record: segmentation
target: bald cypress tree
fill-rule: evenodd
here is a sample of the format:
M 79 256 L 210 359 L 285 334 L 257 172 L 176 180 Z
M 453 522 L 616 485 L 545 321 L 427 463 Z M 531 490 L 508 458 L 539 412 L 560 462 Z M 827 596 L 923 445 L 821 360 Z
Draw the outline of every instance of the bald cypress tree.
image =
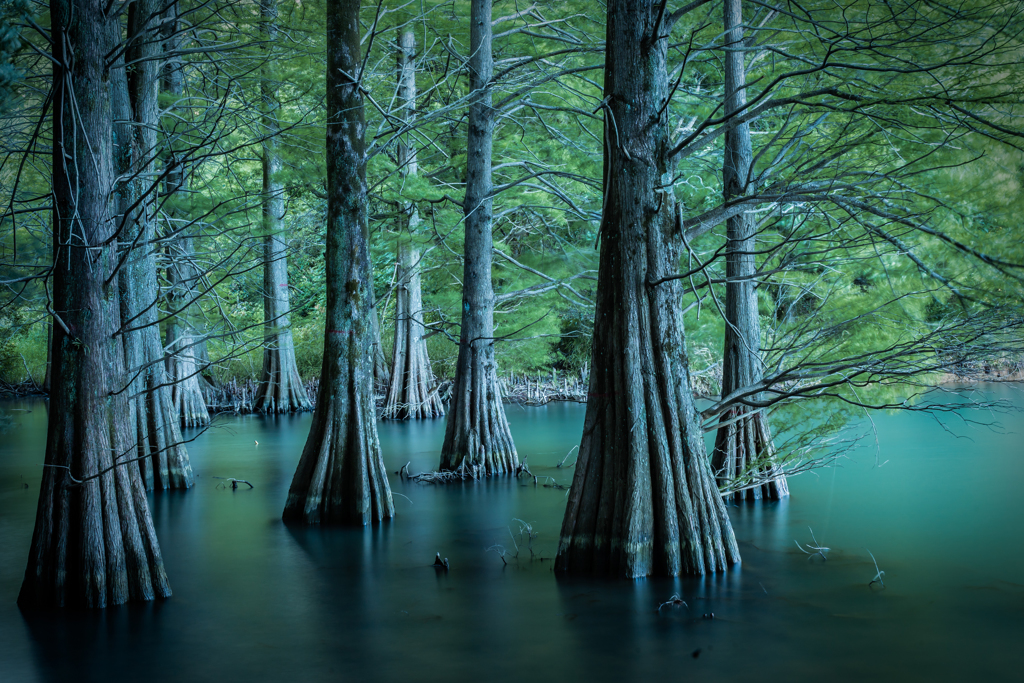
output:
M 104 606 L 171 595 L 135 454 L 136 434 L 125 386 L 124 349 L 121 335 L 117 225 L 110 199 L 114 188 L 114 139 L 111 89 L 116 78 L 108 58 L 117 47 L 117 8 L 101 0 L 53 0 L 50 7 L 53 44 L 53 193 L 54 264 L 52 276 L 54 317 L 52 386 L 46 451 L 34 532 L 19 603 L 24 607 Z
M 756 224 L 750 213 L 741 212 L 727 220 L 725 323 L 722 392 L 723 397 L 745 387 L 757 385 L 763 378 L 760 344 L 760 328 L 756 287 Z M 734 494 L 737 499 L 777 499 L 788 495 L 788 484 L 779 467 L 773 463 L 774 449 L 770 428 L 763 409 L 753 409 L 741 403 L 723 413 L 716 436 L 713 465 L 719 484 L 726 487 L 739 485 L 742 489 Z M 746 104 L 742 0 L 724 0 L 725 48 L 725 112 L 727 116 L 742 114 Z M 749 123 L 744 121 L 728 129 L 725 134 L 723 181 L 725 203 L 744 196 L 750 189 L 753 154 Z M 760 396 L 754 395 L 750 399 L 756 402 Z
M 709 464 L 689 379 L 681 306 L 682 292 L 678 279 L 661 280 L 678 269 L 682 246 L 682 220 L 672 186 L 673 168 L 669 153 L 669 91 L 666 64 L 669 24 L 663 5 L 645 0 L 611 0 L 608 5 L 605 74 L 605 207 L 600 228 L 600 252 L 590 386 L 582 439 L 560 538 L 555 570 L 566 573 L 640 577 L 652 574 L 700 574 L 722 570 L 740 559 L 732 527 Z
M 444 407 L 436 388 L 426 344 L 422 305 L 420 251 L 416 242 L 420 216 L 414 202 L 402 202 L 399 207 L 398 278 L 396 293 L 394 345 L 394 356 L 383 414 L 384 419 L 408 419 L 440 417 L 444 415 Z M 412 30 L 404 29 L 398 34 L 398 118 L 407 126 L 415 122 L 416 93 L 415 40 Z M 418 176 L 417 150 L 407 135 L 398 145 L 399 180 L 404 184 Z
M 280 180 L 281 160 L 278 148 L 280 102 L 277 96 L 272 49 L 278 33 L 278 10 L 276 0 L 260 0 L 261 31 L 266 42 L 266 55 L 260 78 L 263 127 L 262 163 L 263 181 L 262 207 L 264 251 L 263 269 L 264 337 L 262 374 L 254 402 L 256 412 L 284 413 L 311 409 L 310 402 L 298 371 L 290 320 L 291 311 L 288 278 L 286 233 L 282 218 L 284 214 L 284 187 Z
M 327 297 L 324 354 L 320 385 L 308 438 L 290 487 L 283 516 L 286 522 L 366 524 L 394 516 L 394 506 L 377 436 L 373 387 L 373 336 L 371 310 L 374 295 L 369 260 L 364 106 L 360 80 L 360 49 L 359 0 L 327 0 L 327 141 L 326 148 L 328 211 L 326 237 L 326 271 Z
M 464 467 L 481 474 L 515 472 L 519 462 L 502 402 L 494 350 L 494 312 L 495 298 L 491 276 L 493 243 L 492 150 L 496 120 L 491 91 L 493 74 L 492 35 L 492 0 L 471 0 L 471 34 L 469 68 L 471 99 L 468 119 L 467 172 L 464 206 L 465 235 L 462 314 L 458 357 L 440 463 L 441 470 L 453 470 Z

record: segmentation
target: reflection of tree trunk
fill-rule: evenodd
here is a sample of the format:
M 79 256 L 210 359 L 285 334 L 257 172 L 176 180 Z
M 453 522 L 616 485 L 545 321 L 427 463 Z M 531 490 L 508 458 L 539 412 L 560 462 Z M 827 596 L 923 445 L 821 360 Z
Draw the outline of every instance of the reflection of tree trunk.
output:
M 210 419 L 202 389 L 200 371 L 207 366 L 204 341 L 197 336 L 189 318 L 195 304 L 188 304 L 194 297 L 200 274 L 194 263 L 194 248 L 192 236 L 182 232 L 169 242 L 167 277 L 169 282 L 168 303 L 173 314 L 166 327 L 167 370 L 173 385 L 172 398 L 174 411 L 184 426 L 199 426 L 209 423 Z M 183 92 L 183 80 L 180 59 L 174 56 L 180 49 L 180 41 L 177 2 L 169 4 L 164 19 L 164 49 L 170 56 L 166 62 L 162 76 L 162 90 L 173 99 L 180 98 Z M 187 181 L 183 160 L 173 151 L 174 139 L 164 144 L 170 150 L 165 162 L 166 194 L 172 198 L 168 212 L 172 230 L 181 230 L 185 220 L 173 206 L 187 195 Z
M 280 105 L 275 93 L 276 84 L 272 79 L 273 62 L 268 50 L 268 56 L 261 75 L 264 137 L 262 160 L 263 174 L 264 286 L 264 347 L 261 380 L 254 401 L 254 409 L 259 412 L 283 413 L 309 409 L 310 405 L 297 368 L 292 332 L 290 328 L 290 312 L 285 237 L 282 217 L 284 213 L 284 189 L 277 176 L 282 165 L 275 136 L 279 133 L 278 116 Z M 277 0 L 261 0 L 260 9 L 264 37 L 269 47 L 277 38 Z
M 459 352 L 440 464 L 441 470 L 452 470 L 466 465 L 483 475 L 515 471 L 519 462 L 502 404 L 494 352 L 494 294 L 491 279 L 492 245 L 492 142 L 495 123 L 490 86 L 493 74 L 491 0 L 471 0 L 471 43 L 469 69 L 472 96 L 468 122 L 466 195 L 464 200 L 465 228 L 463 303 Z
M 600 232 L 601 248 L 593 341 L 590 393 L 578 459 L 561 532 L 556 570 L 575 574 L 592 573 L 639 577 L 647 575 L 714 572 L 740 560 L 730 521 L 710 468 L 690 386 L 680 303 L 682 296 L 680 280 L 648 284 L 677 270 L 681 249 L 681 226 L 670 184 L 674 173 L 665 156 L 669 140 L 664 104 L 669 95 L 666 68 L 667 40 L 654 37 L 659 4 L 640 0 L 611 0 L 608 9 L 605 91 L 606 96 L 605 205 Z
M 98 607 L 171 595 L 139 470 L 133 459 L 135 438 L 124 380 L 123 349 L 116 333 L 120 325 L 115 224 L 110 218 L 108 203 L 114 180 L 110 70 L 105 66 L 116 30 L 101 0 L 54 0 L 50 7 L 53 54 L 53 160 L 54 237 L 53 306 L 61 321 L 53 335 L 54 370 L 45 464 L 28 564 L 18 601 L 22 607 L 80 606 Z M 66 26 L 61 21 L 70 15 L 75 19 Z M 61 65 L 71 65 L 69 74 Z
M 373 372 L 370 310 L 374 296 L 369 263 L 364 109 L 360 83 L 359 0 L 327 0 L 327 140 L 326 151 L 328 207 L 326 249 L 327 312 L 323 368 L 309 435 L 290 488 L 283 516 L 286 521 L 365 524 L 394 516 L 393 502 L 377 436 L 372 380 Z
M 727 273 L 722 395 L 726 396 L 738 389 L 756 384 L 762 379 L 759 317 L 755 280 L 756 226 L 751 214 L 741 213 L 727 221 Z M 720 486 L 741 485 L 750 487 L 735 494 L 738 499 L 776 499 L 788 495 L 788 485 L 779 468 L 770 461 L 775 454 L 769 427 L 763 411 L 739 405 L 723 414 L 716 438 L 713 465 Z M 725 69 L 725 110 L 727 115 L 742 111 L 746 106 L 742 16 L 742 0 L 724 0 L 726 38 Z M 726 132 L 723 172 L 724 198 L 726 202 L 746 194 L 753 156 L 749 125 L 743 122 Z
M 126 330 L 124 334 L 125 362 L 130 381 L 129 396 L 136 421 L 138 456 L 152 456 L 140 463 L 147 487 L 188 489 L 193 483 L 192 470 L 173 408 L 171 387 L 165 370 L 158 321 L 158 288 L 153 233 L 156 132 L 158 115 L 157 90 L 159 83 L 159 43 L 147 37 L 157 23 L 156 14 L 160 7 L 158 0 L 140 0 L 130 6 L 128 20 L 129 45 L 124 59 L 135 64 L 125 80 L 123 71 L 114 73 L 113 112 L 116 120 L 124 122 L 115 126 L 117 176 L 129 179 L 118 186 L 119 214 L 124 225 L 122 242 L 130 246 L 136 244 L 120 272 L 121 312 Z
M 414 242 L 419 219 L 415 205 L 411 202 L 400 206 L 400 230 L 398 252 L 398 281 L 396 293 L 394 351 L 391 377 L 383 413 L 384 419 L 406 419 L 439 417 L 444 414 L 443 403 L 434 388 L 434 379 L 427 351 L 423 318 L 420 278 L 420 253 Z M 400 119 L 408 125 L 415 119 L 416 88 L 414 59 L 415 45 L 413 31 L 407 30 L 400 33 L 398 58 Z M 415 148 L 405 139 L 398 147 L 399 178 L 404 183 L 418 174 Z

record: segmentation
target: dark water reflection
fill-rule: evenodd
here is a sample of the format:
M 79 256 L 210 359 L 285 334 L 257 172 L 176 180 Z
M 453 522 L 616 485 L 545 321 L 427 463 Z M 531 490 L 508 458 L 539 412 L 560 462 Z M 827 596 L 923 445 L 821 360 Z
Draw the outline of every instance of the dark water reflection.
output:
M 885 466 L 874 467 L 874 448 L 860 451 L 843 468 L 795 478 L 790 501 L 730 508 L 745 563 L 741 569 L 706 578 L 658 579 L 637 582 L 557 579 L 550 569 L 566 491 L 502 479 L 443 487 L 423 486 L 392 478 L 399 517 L 390 524 L 365 530 L 286 527 L 278 520 L 310 416 L 223 418 L 190 447 L 198 485 L 188 493 L 157 493 L 150 499 L 175 597 L 161 603 L 87 613 L 24 615 L 14 606 L 30 540 L 45 434 L 43 403 L 10 404 L 19 427 L 0 436 L 0 681 L 231 680 L 395 680 L 626 679 L 712 677 L 724 680 L 818 679 L 822 680 L 1016 678 L 1024 619 L 1024 498 L 1019 493 L 1024 474 L 1024 417 L 1001 415 L 1002 432 L 952 425 L 965 439 L 948 434 L 926 415 L 876 416 Z M 579 440 L 584 406 L 558 404 L 535 409 L 509 408 L 516 444 L 542 482 L 569 484 L 572 469 L 554 467 Z M 434 467 L 443 433 L 443 421 L 379 425 L 386 464 L 392 473 L 408 461 L 413 472 Z M 827 564 L 798 553 L 793 540 L 809 541 L 808 525 L 831 551 Z M 875 571 L 867 547 L 886 572 L 886 589 L 866 586 Z M 217 476 L 251 480 L 256 489 L 226 490 Z M 1014 387 L 996 386 L 985 390 L 1024 406 Z M 451 572 L 438 572 L 430 566 L 436 551 L 451 561 Z M 497 544 L 520 556 L 506 565 L 489 547 Z M 530 523 L 538 535 L 531 547 L 514 518 Z M 690 607 L 655 607 L 678 592 Z

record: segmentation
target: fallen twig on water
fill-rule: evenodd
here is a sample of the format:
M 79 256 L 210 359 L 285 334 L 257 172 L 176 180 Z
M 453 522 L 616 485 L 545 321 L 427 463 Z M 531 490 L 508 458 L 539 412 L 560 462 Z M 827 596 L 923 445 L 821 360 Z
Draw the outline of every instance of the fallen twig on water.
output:
M 243 484 L 248 485 L 251 490 L 255 487 L 248 481 L 234 478 L 214 477 L 212 478 L 225 480 L 222 483 L 218 484 L 217 488 L 227 488 L 229 483 L 231 489 L 237 489 L 239 484 Z
M 822 546 L 817 542 L 812 529 L 808 527 L 812 537 L 813 544 L 805 544 L 808 549 L 816 552 L 810 552 L 801 547 L 801 544 L 794 539 L 794 541 L 799 549 L 806 554 L 810 556 L 809 560 L 815 555 L 820 555 L 824 561 L 828 561 L 826 554 L 831 548 Z
M 877 562 L 870 550 L 866 549 L 873 561 L 876 570 L 876 574 L 874 578 L 869 582 L 868 586 L 870 586 L 877 582 L 885 589 L 885 585 L 883 579 L 885 572 L 879 569 Z
M 681 605 L 686 607 L 688 610 L 688 604 L 681 598 L 679 594 L 673 594 L 668 600 L 664 602 L 659 605 L 657 611 L 661 611 L 663 607 L 668 606 L 677 607 Z
M 561 468 L 570 455 L 576 450 L 580 447 L 578 445 L 571 448 L 566 455 L 556 466 L 556 468 Z M 568 467 L 573 467 L 577 461 L 575 461 Z

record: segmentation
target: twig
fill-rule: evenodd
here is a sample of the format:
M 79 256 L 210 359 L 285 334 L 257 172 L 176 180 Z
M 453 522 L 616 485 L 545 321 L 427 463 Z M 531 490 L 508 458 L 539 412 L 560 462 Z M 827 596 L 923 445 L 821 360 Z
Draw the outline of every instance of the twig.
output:
M 870 550 L 866 549 L 872 558 L 876 570 L 876 574 L 874 578 L 868 583 L 869 587 L 877 582 L 884 588 L 886 587 L 882 578 L 885 574 L 885 572 L 879 569 L 877 562 Z
M 813 531 L 810 527 L 808 527 L 812 537 L 813 544 L 805 544 L 807 548 L 815 552 L 809 552 L 802 547 L 794 538 L 794 541 L 799 549 L 810 556 L 808 559 L 809 560 L 815 555 L 820 555 L 823 559 L 823 561 L 827 561 L 826 553 L 831 549 L 828 547 L 824 547 L 819 544 L 814 536 Z

